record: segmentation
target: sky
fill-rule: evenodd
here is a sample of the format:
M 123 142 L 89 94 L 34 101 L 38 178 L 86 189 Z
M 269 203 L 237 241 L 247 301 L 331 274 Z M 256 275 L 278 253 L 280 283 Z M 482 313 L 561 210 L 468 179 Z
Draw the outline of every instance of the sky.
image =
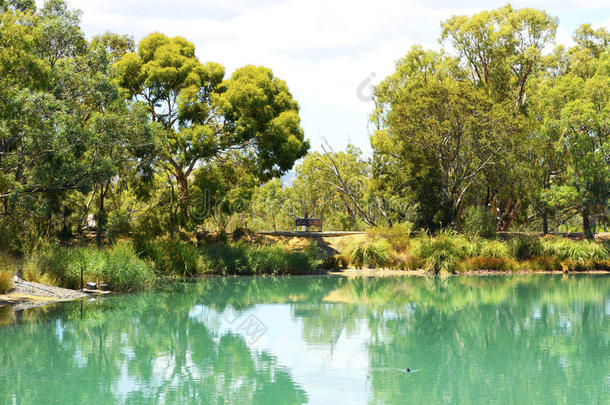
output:
M 406 54 L 412 45 L 420 44 L 427 48 L 439 49 L 440 23 L 453 15 L 468 15 L 505 5 L 507 1 L 389 0 L 183 0 L 179 1 L 159 0 L 67 0 L 71 7 L 82 10 L 82 27 L 88 38 L 109 31 L 133 36 L 136 41 L 155 31 L 171 36 L 182 36 L 195 44 L 197 57 L 203 62 L 214 61 L 224 65 L 228 76 L 237 68 L 248 64 L 263 65 L 273 70 L 276 76 L 286 81 L 301 110 L 302 127 L 314 150 L 318 150 L 326 139 L 335 150 L 343 149 L 350 142 L 367 154 L 371 152 L 369 136 L 373 128 L 369 124 L 369 116 L 372 110 L 371 87 L 393 72 L 396 61 Z M 510 2 L 515 8 L 528 7 L 543 9 L 560 20 L 556 42 L 570 45 L 572 32 L 583 22 L 610 28 L 610 3 L 606 0 L 537 0 Z

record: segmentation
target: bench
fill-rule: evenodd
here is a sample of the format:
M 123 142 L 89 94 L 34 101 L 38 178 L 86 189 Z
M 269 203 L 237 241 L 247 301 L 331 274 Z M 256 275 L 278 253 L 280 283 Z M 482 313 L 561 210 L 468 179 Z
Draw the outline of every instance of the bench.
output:
M 317 227 L 319 228 L 318 232 L 322 232 L 322 222 L 321 218 L 296 218 L 295 221 L 295 225 L 297 232 L 299 227 L 305 227 L 307 232 L 309 231 L 309 227 Z

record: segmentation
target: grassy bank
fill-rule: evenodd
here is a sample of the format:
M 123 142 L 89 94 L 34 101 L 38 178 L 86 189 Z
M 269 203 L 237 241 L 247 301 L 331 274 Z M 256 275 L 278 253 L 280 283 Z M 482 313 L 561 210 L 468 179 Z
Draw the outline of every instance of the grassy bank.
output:
M 409 238 L 409 233 L 396 226 L 396 229 L 376 228 L 370 231 L 365 239 L 352 243 L 341 254 L 341 259 L 349 265 L 373 268 L 388 268 L 406 270 L 424 269 L 434 275 L 442 272 L 455 273 L 480 270 L 501 271 L 576 271 L 610 270 L 610 245 L 586 240 L 579 241 L 555 237 L 540 237 L 520 235 L 509 241 L 482 238 L 474 236 L 469 237 L 448 230 L 434 236 L 421 236 Z
M 554 237 L 541 238 L 521 235 L 507 241 L 468 236 L 448 231 L 433 236 L 425 235 L 412 238 L 408 228 L 399 225 L 390 229 L 384 228 L 372 228 L 365 237 L 354 238 L 351 243 L 342 244 L 339 254 L 333 255 L 319 247 L 317 242 L 301 240 L 298 244 L 263 238 L 246 242 L 212 242 L 200 248 L 187 241 L 138 237 L 101 248 L 47 246 L 19 261 L 7 256 L 0 256 L 0 294 L 11 290 L 14 275 L 18 273 L 26 280 L 75 289 L 79 288 L 81 268 L 86 282 L 105 283 L 112 291 L 139 291 L 151 288 L 160 278 L 193 277 L 212 274 L 225 275 L 286 275 L 317 274 L 336 267 L 379 268 L 402 270 L 425 270 L 431 274 L 448 273 L 453 274 L 480 270 L 509 272 L 516 271 L 573 271 L 610 270 L 610 245 L 589 241 L 579 241 Z
M 327 266 L 332 266 L 332 258 L 329 262 L 315 243 L 310 243 L 306 248 L 297 251 L 281 245 L 246 244 L 242 242 L 217 244 L 199 248 L 190 242 L 164 239 L 152 240 L 145 238 L 136 238 L 132 241 L 125 241 L 99 249 L 92 247 L 62 247 L 52 246 L 39 250 L 20 262 L 4 257 L 0 262 L 0 293 L 8 291 L 12 288 L 13 276 L 18 272 L 25 280 L 74 289 L 80 288 L 81 269 L 85 282 L 105 283 L 111 291 L 139 291 L 147 289 L 154 285 L 156 281 L 168 277 L 193 277 L 211 274 L 232 275 L 289 275 L 318 273 Z

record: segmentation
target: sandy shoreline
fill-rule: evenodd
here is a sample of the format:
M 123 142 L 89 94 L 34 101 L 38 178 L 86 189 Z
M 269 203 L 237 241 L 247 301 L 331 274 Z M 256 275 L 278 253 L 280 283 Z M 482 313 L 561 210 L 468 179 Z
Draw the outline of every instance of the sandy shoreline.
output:
M 80 291 L 62 288 L 34 282 L 28 282 L 20 278 L 15 280 L 14 288 L 9 293 L 0 295 L 0 306 L 10 305 L 16 310 L 18 310 L 45 305 L 58 302 L 75 300 L 76 299 L 87 297 L 89 295 Z

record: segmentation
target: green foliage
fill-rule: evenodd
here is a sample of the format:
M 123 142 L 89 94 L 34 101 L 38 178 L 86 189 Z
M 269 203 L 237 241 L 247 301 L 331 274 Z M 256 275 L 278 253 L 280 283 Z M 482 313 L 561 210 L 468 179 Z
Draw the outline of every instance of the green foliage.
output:
M 541 240 L 542 246 L 542 254 L 549 256 L 561 261 L 566 261 L 566 260 L 583 263 L 592 260 L 602 261 L 610 259 L 610 252 L 607 247 L 599 243 L 591 241 L 575 241 L 563 238 L 546 238 Z
M 458 268 L 460 272 L 467 271 L 487 270 L 492 271 L 511 271 L 519 269 L 519 264 L 512 259 L 503 257 L 472 257 L 474 258 L 469 258 L 459 263 Z
M 76 289 L 80 287 L 80 276 L 82 268 L 85 282 L 90 281 L 107 283 L 112 291 L 137 291 L 147 289 L 154 283 L 155 277 L 151 264 L 138 258 L 134 249 L 130 244 L 120 243 L 105 249 L 81 248 L 49 248 L 34 255 L 25 262 L 24 269 L 24 277 L 33 281 L 48 282 L 67 288 Z
M 496 220 L 486 208 L 481 206 L 469 206 L 464 213 L 464 221 L 463 230 L 467 235 L 478 236 L 484 238 L 494 238 L 496 235 Z
M 0 294 L 3 294 L 8 292 L 12 290 L 14 284 L 13 280 L 15 274 L 10 271 L 4 269 L 0 269 Z
M 458 258 L 466 257 L 471 249 L 471 244 L 464 236 L 451 231 L 442 231 L 439 235 L 432 237 L 420 237 L 413 239 L 412 243 L 411 252 L 416 256 L 423 259 L 427 259 L 435 254 L 436 252 L 443 251 L 449 255 Z
M 396 224 L 391 227 L 379 226 L 368 229 L 367 234 L 371 239 L 382 238 L 387 240 L 395 251 L 402 252 L 406 251 L 409 247 L 411 232 L 413 227 L 412 223 L 405 222 Z
M 457 266 L 458 262 L 457 255 L 455 255 L 453 251 L 449 250 L 436 250 L 425 260 L 425 270 L 430 273 L 436 275 L 440 274 L 441 272 L 445 272 L 453 274 L 456 273 Z
M 522 263 L 522 268 L 527 270 L 534 271 L 557 271 L 562 269 L 562 265 L 559 260 L 553 257 L 545 256 L 537 256 L 526 261 Z
M 355 242 L 348 247 L 348 252 L 351 263 L 358 268 L 368 267 L 369 268 L 381 268 L 385 267 L 389 264 L 391 256 L 391 245 L 385 238 L 378 238 L 373 240 L 367 239 Z
M 513 257 L 519 260 L 526 260 L 536 256 L 540 256 L 543 252 L 542 244 L 539 238 L 534 236 L 520 235 L 511 240 L 511 250 Z
M 7 255 L 0 253 L 0 294 L 3 294 L 13 289 L 13 279 L 18 269 L 18 265 L 17 261 L 13 258 Z
M 498 240 L 489 240 L 485 239 L 483 240 L 479 240 L 472 242 L 468 249 L 468 256 L 474 257 L 479 256 L 483 257 L 506 258 L 511 257 L 511 250 L 509 245 L 505 242 Z
M 193 244 L 175 239 L 167 239 L 151 240 L 144 236 L 140 236 L 134 239 L 134 248 L 140 258 L 151 260 L 154 265 L 154 270 L 157 275 L 186 277 L 187 276 L 194 276 L 198 274 L 198 263 L 199 251 Z
M 218 274 L 261 275 L 310 274 L 316 272 L 315 264 L 306 253 L 289 250 L 281 246 L 267 246 L 251 247 L 241 244 L 233 244 L 229 245 L 219 245 L 207 247 L 201 251 L 201 258 L 202 270 L 209 273 Z

